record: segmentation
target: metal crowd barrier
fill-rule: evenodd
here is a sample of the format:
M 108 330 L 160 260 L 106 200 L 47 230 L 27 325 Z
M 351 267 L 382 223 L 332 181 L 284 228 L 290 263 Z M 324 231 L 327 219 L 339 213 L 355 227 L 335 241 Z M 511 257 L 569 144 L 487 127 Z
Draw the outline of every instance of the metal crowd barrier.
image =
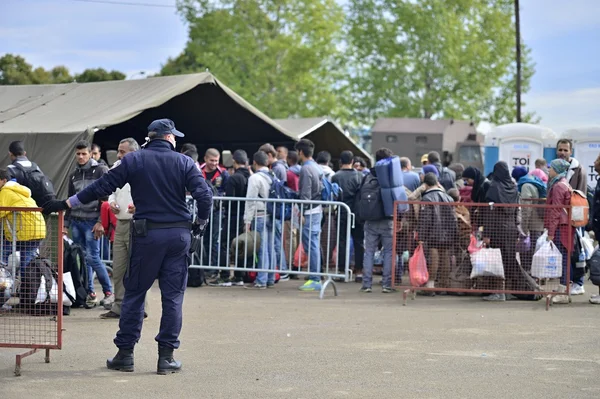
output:
M 28 352 L 16 355 L 15 375 L 20 376 L 22 359 L 45 348 L 45 362 L 50 363 L 50 349 L 62 349 L 63 299 L 63 243 L 62 239 L 63 217 L 62 212 L 57 216 L 44 218 L 38 208 L 0 208 L 0 284 L 0 347 L 11 348 L 30 348 Z
M 213 207 L 201 249 L 194 254 L 190 268 L 214 270 L 227 275 L 234 274 L 233 279 L 239 279 L 247 273 L 263 273 L 296 276 L 313 276 L 324 280 L 319 297 L 323 298 L 326 288 L 331 285 L 334 290 L 334 296 L 338 295 L 334 279 L 351 280 L 350 259 L 350 240 L 354 217 L 349 207 L 342 202 L 274 199 L 226 197 L 214 197 Z M 320 225 L 313 226 L 313 231 L 317 230 L 312 238 L 318 242 L 320 260 L 312 272 L 309 266 L 316 255 L 315 245 L 305 248 L 301 242 L 311 242 L 307 237 L 302 238 L 311 223 L 316 224 L 321 217 Z M 273 204 L 278 216 L 272 217 L 262 210 L 255 213 L 249 225 L 243 221 L 245 207 L 255 206 L 259 209 L 266 209 L 267 204 Z M 287 221 L 284 216 L 284 204 L 291 207 L 291 216 Z M 320 205 L 322 209 L 315 214 L 304 214 L 309 210 Z M 190 197 L 188 201 L 195 219 L 195 203 Z M 261 247 L 261 243 L 265 238 L 269 241 L 266 246 Z M 338 247 L 344 248 L 338 257 Z M 266 266 L 261 257 L 268 260 Z
M 535 247 L 546 226 L 565 220 L 571 221 L 571 207 L 541 204 L 506 204 L 444 203 L 408 201 L 396 203 L 410 206 L 409 210 L 402 214 L 396 212 L 394 219 L 395 239 L 393 243 L 393 253 L 398 255 L 393 257 L 392 276 L 394 286 L 403 289 L 404 306 L 408 295 L 414 300 L 417 290 L 424 295 L 430 295 L 434 293 L 471 295 L 494 294 L 503 295 L 505 299 L 538 300 L 545 297 L 547 309 L 551 304 L 553 295 L 570 295 L 571 259 L 575 231 L 568 225 L 559 225 L 551 245 L 543 236 L 539 241 L 540 247 Z

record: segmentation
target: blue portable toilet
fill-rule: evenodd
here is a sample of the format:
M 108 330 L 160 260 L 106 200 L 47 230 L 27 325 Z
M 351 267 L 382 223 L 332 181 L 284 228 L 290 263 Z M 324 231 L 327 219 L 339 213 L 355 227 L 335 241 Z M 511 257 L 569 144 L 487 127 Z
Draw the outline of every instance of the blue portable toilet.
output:
M 501 160 L 507 162 L 511 170 L 517 166 L 522 166 L 530 170 L 535 169 L 535 159 L 544 158 L 549 162 L 555 158 L 556 151 L 555 146 L 559 136 L 552 129 L 538 125 L 523 123 L 512 123 L 494 127 L 490 133 L 486 134 L 485 143 L 485 153 L 484 174 L 487 175 L 491 173 L 495 164 Z
M 594 190 L 600 176 L 595 172 L 594 163 L 600 153 L 600 127 L 589 127 L 566 130 L 561 136 L 561 138 L 567 138 L 573 140 L 573 156 L 580 162 L 586 173 L 588 183 Z

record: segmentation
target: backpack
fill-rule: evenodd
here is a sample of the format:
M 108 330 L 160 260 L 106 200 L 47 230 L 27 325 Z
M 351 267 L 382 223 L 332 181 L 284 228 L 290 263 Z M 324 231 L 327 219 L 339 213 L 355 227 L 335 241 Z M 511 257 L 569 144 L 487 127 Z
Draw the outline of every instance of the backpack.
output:
M 439 183 L 443 186 L 446 191 L 450 189 L 455 188 L 455 183 L 449 170 L 447 167 L 443 167 L 440 174 Z
M 333 183 L 326 178 L 324 174 L 321 177 L 321 182 L 322 186 L 321 197 L 322 201 L 340 201 L 342 197 L 342 189 L 337 183 Z
M 384 219 L 385 216 L 383 203 L 380 186 L 377 178 L 372 175 L 366 175 L 363 179 L 355 200 L 354 209 L 357 218 L 361 221 L 376 221 Z
M 587 261 L 587 265 L 589 266 L 589 273 L 590 277 L 589 278 L 594 285 L 600 286 L 600 251 L 596 250 L 593 254 L 590 260 Z
M 31 190 L 31 197 L 35 200 L 37 205 L 41 207 L 47 202 L 56 198 L 56 197 L 53 185 L 49 178 L 42 172 L 38 165 L 32 162 L 32 167 L 26 168 L 17 162 L 14 165 L 17 169 L 21 170 L 25 178 L 26 183 L 24 185 Z
M 570 204 L 571 206 L 571 226 L 576 227 L 584 227 L 588 225 L 589 219 L 589 206 L 588 199 L 584 193 L 579 190 L 572 189 L 571 186 L 563 182 L 569 189 L 571 196 Z
M 21 283 L 19 295 L 19 309 L 24 313 L 35 315 L 56 315 L 57 305 L 51 303 L 51 297 L 50 293 L 55 275 L 52 264 L 48 259 L 37 257 L 30 262 L 21 278 Z M 46 293 L 46 298 L 44 302 L 36 304 L 36 300 L 38 291 L 42 282 L 42 276 L 44 277 L 45 285 L 43 288 Z
M 77 308 L 82 307 L 89 308 L 86 304 L 88 280 L 88 271 L 85 259 L 85 254 L 82 248 L 76 244 L 70 244 L 68 240 L 64 240 L 63 263 L 63 272 L 66 273 L 70 271 L 75 291 L 75 298 L 70 298 L 73 308 Z
M 285 183 L 276 177 L 267 172 L 261 171 L 262 174 L 268 176 L 271 180 L 271 184 L 269 190 L 269 199 L 298 199 L 298 194 L 285 185 Z M 292 214 L 292 203 L 282 203 L 268 202 L 266 205 L 267 213 L 278 220 L 291 220 Z

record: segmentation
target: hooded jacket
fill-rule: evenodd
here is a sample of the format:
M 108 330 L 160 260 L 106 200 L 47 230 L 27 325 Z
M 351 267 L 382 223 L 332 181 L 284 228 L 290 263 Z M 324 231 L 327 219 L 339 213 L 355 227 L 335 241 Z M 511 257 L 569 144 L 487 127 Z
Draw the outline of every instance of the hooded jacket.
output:
M 246 168 L 240 167 L 229 178 L 226 188 L 226 197 L 232 197 L 245 198 L 248 190 L 249 179 L 251 175 L 250 171 Z M 239 201 L 239 214 L 238 211 L 238 203 L 234 201 L 231 204 L 231 219 L 234 220 L 237 215 L 243 215 L 245 210 L 245 201 Z
M 68 197 L 78 194 L 93 183 L 101 178 L 109 169 L 105 166 L 100 164 L 92 158 L 85 165 L 78 165 L 72 174 L 69 182 Z M 66 210 L 65 227 L 69 226 L 71 218 L 88 219 L 96 219 L 100 221 L 101 200 L 95 200 L 74 209 Z
M 280 180 L 284 182 L 284 183 L 287 182 L 287 171 L 288 167 L 286 162 L 283 160 L 277 160 L 271 165 L 271 169 L 275 176 L 276 177 Z
M 249 199 L 246 204 L 244 214 L 244 223 L 250 223 L 254 220 L 256 216 L 264 216 L 266 209 L 266 203 L 255 199 L 261 198 L 268 199 L 272 181 L 267 174 L 271 174 L 267 167 L 262 167 L 248 178 L 248 187 L 246 197 Z
M 334 174 L 335 173 L 332 168 L 327 165 L 319 165 L 320 167 L 323 171 L 324 175 L 327 179 L 327 180 L 331 181 Z
M 548 193 L 546 204 L 555 206 L 559 205 L 565 207 L 565 208 L 545 208 L 544 226 L 548 231 L 548 235 L 555 238 L 557 229 L 560 229 L 561 237 L 561 242 L 564 247 L 568 249 L 569 239 L 569 235 L 573 234 L 566 208 L 570 206 L 571 197 L 571 193 L 566 179 L 562 178 L 552 185 Z M 572 244 L 575 240 L 571 240 Z
M 16 220 L 13 219 L 13 212 L 8 210 L 2 210 L 0 213 L 0 218 L 4 220 L 4 240 L 10 242 L 13 238 L 12 232 L 13 228 L 13 221 L 16 221 L 15 229 L 17 234 L 17 241 L 43 240 L 46 236 L 46 227 L 44 219 L 41 213 L 36 211 L 26 212 L 16 212 Z M 0 208 L 9 207 L 32 208 L 37 208 L 37 204 L 31 197 L 31 191 L 26 187 L 21 185 L 14 181 L 8 181 L 0 190 Z
M 585 171 L 578 160 L 572 157 L 570 161 L 570 166 L 569 170 L 567 174 L 567 180 L 572 188 L 575 190 L 578 190 L 584 193 L 584 196 L 587 192 L 587 176 Z

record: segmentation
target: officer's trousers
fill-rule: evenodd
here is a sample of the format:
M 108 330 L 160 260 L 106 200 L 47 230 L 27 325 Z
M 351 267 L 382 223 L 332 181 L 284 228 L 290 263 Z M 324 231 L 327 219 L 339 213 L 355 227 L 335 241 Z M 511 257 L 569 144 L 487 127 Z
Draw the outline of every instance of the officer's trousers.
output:
M 140 339 L 144 313 L 144 301 L 147 291 L 158 278 L 161 292 L 162 312 L 160 330 L 155 339 L 160 345 L 176 349 L 180 346 L 179 336 L 182 325 L 182 304 L 187 281 L 188 260 L 191 237 L 189 229 L 183 228 L 150 229 L 146 237 L 133 237 L 130 264 L 124 279 L 125 294 L 121 309 L 121 316 L 119 322 L 119 330 L 114 341 L 115 345 L 121 349 L 132 349 Z

